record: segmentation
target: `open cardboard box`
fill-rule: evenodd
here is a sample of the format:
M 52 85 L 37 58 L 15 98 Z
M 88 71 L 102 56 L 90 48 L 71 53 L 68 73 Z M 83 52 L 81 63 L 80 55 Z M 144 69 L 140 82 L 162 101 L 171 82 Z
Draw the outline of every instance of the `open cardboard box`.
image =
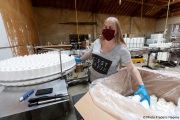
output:
M 147 116 L 155 116 L 160 115 L 159 112 L 155 113 L 150 110 L 147 110 L 147 109 L 137 105 L 135 103 L 131 103 L 131 101 L 127 101 L 125 96 L 132 95 L 138 88 L 138 84 L 136 83 L 128 72 L 126 68 L 125 68 L 123 69 L 122 69 L 117 73 L 105 78 L 100 79 L 95 82 L 99 81 L 101 81 L 96 84 L 95 85 L 91 84 L 92 88 L 75 104 L 75 107 L 79 112 L 85 120 L 106 120 L 129 119 L 145 119 L 142 117 Z M 139 68 L 140 73 L 149 95 L 155 95 L 159 98 L 163 98 L 167 101 L 171 101 L 175 103 L 177 106 L 177 101 L 180 96 L 180 82 L 179 73 L 173 73 L 162 71 L 156 71 L 141 69 Z

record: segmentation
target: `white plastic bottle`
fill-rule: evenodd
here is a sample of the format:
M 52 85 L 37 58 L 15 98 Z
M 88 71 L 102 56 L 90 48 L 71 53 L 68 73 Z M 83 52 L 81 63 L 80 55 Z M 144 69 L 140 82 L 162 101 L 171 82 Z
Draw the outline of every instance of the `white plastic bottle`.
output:
M 177 103 L 179 113 L 180 111 L 180 96 L 178 99 L 178 105 Z

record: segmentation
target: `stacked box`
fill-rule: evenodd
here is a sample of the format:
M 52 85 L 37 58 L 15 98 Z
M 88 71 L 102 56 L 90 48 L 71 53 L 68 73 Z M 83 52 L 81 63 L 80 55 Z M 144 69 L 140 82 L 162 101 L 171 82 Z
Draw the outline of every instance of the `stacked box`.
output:
M 128 48 L 132 50 L 133 49 L 138 49 L 143 48 L 144 44 L 144 37 L 136 37 L 132 38 L 124 38 L 126 44 Z
M 146 43 L 147 45 L 155 43 L 165 43 L 165 39 L 163 38 L 163 34 L 151 34 L 151 38 L 149 39 L 147 39 Z

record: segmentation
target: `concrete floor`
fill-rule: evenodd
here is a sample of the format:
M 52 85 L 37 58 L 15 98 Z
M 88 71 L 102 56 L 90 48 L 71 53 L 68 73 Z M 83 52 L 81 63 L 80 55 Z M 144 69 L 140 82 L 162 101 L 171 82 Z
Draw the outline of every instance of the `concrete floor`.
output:
M 70 106 L 68 106 L 72 109 L 69 109 L 69 113 L 66 117 L 65 115 L 62 120 L 77 120 L 76 117 L 73 104 L 72 101 L 72 96 L 74 96 L 82 93 L 86 93 L 87 92 L 89 88 L 89 84 L 88 83 L 86 84 L 82 84 L 74 86 L 69 87 L 69 89 L 68 90 L 71 97 L 71 99 Z
M 68 114 L 66 115 L 63 114 L 63 109 L 62 111 L 61 106 L 60 104 L 48 107 L 47 107 L 44 109 L 36 110 L 31 112 L 32 120 L 76 120 L 76 117 L 73 104 L 72 101 L 72 96 L 87 92 L 89 88 L 89 86 L 87 82 L 86 84 L 82 84 L 74 86 L 69 87 L 68 90 L 69 93 L 71 97 L 71 99 L 67 104 L 68 110 Z M 15 115 L 0 119 L 1 120 L 22 120 L 29 120 L 26 113 L 20 113 L 22 114 Z M 163 71 L 173 71 L 180 72 L 180 66 L 172 68 L 168 67 L 167 67 L 164 69 L 161 68 L 158 70 Z M 138 63 L 134 66 L 141 67 L 143 65 L 147 64 L 145 63 Z M 155 64 L 151 63 L 150 62 L 150 66 L 152 66 Z M 147 69 L 149 68 L 144 68 Z

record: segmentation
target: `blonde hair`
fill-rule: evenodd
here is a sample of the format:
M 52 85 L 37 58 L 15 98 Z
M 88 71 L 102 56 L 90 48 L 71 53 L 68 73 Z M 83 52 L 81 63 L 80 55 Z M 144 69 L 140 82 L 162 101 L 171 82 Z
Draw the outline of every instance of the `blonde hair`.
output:
M 114 38 L 116 43 L 121 43 L 125 45 L 126 45 L 125 41 L 124 41 L 121 28 L 120 23 L 117 18 L 113 17 L 108 17 L 105 21 L 104 23 L 109 22 L 110 22 L 115 26 L 117 31 L 115 32 L 117 32 L 115 36 L 115 38 Z M 101 39 L 104 40 L 103 36 Z

